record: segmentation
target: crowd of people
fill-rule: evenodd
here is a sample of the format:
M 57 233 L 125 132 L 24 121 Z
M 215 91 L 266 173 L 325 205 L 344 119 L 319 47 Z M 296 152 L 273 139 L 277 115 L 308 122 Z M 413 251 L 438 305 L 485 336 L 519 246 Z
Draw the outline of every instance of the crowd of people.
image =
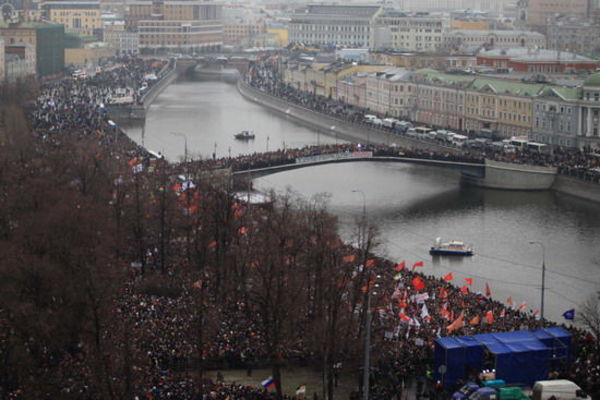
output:
M 366 123 L 364 115 L 371 112 L 328 97 L 297 89 L 283 81 L 277 69 L 277 63 L 272 59 L 265 59 L 250 66 L 246 79 L 251 86 L 281 99 L 323 114 L 352 123 L 363 125 L 367 129 L 377 129 L 402 135 L 407 135 L 394 129 L 394 127 L 376 126 Z M 517 163 L 557 167 L 559 173 L 591 182 L 600 183 L 600 154 L 589 148 L 575 149 L 557 148 L 551 153 L 534 152 L 518 149 L 514 152 L 507 153 L 501 150 L 496 150 L 489 148 L 480 149 L 474 148 L 468 148 L 463 151 L 468 154 L 476 155 L 480 158 L 486 158 Z M 467 135 L 469 132 L 459 132 Z
M 451 389 L 438 386 L 432 376 L 434 342 L 437 337 L 535 328 L 540 325 L 533 310 L 511 306 L 470 290 L 471 283 L 463 285 L 422 273 L 427 266 L 414 268 L 372 255 L 365 266 L 360 265 L 360 251 L 349 246 L 338 246 L 338 257 L 347 261 L 345 267 L 355 270 L 353 280 L 362 274 L 374 275 L 381 288 L 374 301 L 373 340 L 372 399 L 391 399 L 414 381 L 418 382 L 418 390 L 434 398 L 445 399 Z M 143 375 L 143 385 L 135 390 L 136 399 L 273 400 L 275 394 L 260 387 L 260 376 L 255 387 L 205 380 L 200 385 L 192 370 L 197 360 L 221 368 L 236 367 L 250 369 L 259 365 L 269 365 L 269 354 L 266 348 L 264 327 L 257 324 L 256 311 L 232 293 L 223 300 L 212 304 L 210 311 L 218 324 L 199 352 L 197 322 L 190 317 L 190 310 L 199 307 L 194 293 L 196 282 L 187 279 L 175 295 L 167 296 L 139 292 L 127 282 L 116 304 L 116 316 L 128 322 L 129 336 L 144 356 L 136 365 L 136 373 Z M 68 79 L 44 87 L 32 115 L 35 132 L 41 139 L 59 144 L 63 132 L 97 137 L 109 154 L 124 151 L 128 157 L 145 154 L 143 149 L 126 140 L 111 124 L 102 107 L 116 91 L 129 90 L 134 94 L 147 73 L 159 73 L 165 64 L 135 59 L 123 59 L 121 65 L 83 79 Z M 467 153 L 460 155 L 373 145 L 340 144 L 290 149 L 238 157 L 202 161 L 206 167 L 230 166 L 234 170 L 265 167 L 293 162 L 298 158 L 327 153 L 370 151 L 375 155 L 405 155 L 411 157 L 482 163 L 481 155 Z M 596 338 L 583 331 L 570 329 L 574 336 L 573 362 L 552 375 L 574 380 L 590 393 L 600 393 L 600 362 L 598 358 Z M 94 398 L 92 373 L 83 359 L 75 351 L 57 361 L 65 371 L 60 390 L 79 398 Z M 314 364 L 318 361 L 305 345 L 300 328 L 296 336 L 288 338 L 286 351 L 281 357 L 289 362 L 307 361 Z M 327 100 L 322 101 L 308 96 L 301 100 L 305 106 L 351 119 L 361 119 L 363 114 Z M 291 88 L 283 86 L 266 70 L 259 72 L 254 68 L 257 87 L 280 94 L 291 101 L 297 94 Z M 12 399 L 28 398 L 26 388 L 4 393 L 0 387 L 0 397 Z M 587 159 L 565 152 L 564 158 L 579 164 Z M 339 353 L 337 361 L 346 365 L 344 355 Z M 416 277 L 422 283 L 420 289 L 414 284 Z M 114 382 L 122 380 L 124 376 L 114 376 Z M 300 321 L 311 317 L 297 316 Z M 0 328 L 6 320 L 0 318 Z

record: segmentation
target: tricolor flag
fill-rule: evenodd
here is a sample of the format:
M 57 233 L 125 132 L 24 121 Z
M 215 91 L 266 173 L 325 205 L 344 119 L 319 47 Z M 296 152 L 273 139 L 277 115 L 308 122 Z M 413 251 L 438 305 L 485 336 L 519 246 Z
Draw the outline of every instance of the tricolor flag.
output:
M 571 309 L 566 311 L 561 315 L 567 320 L 574 320 L 575 313 L 575 309 Z
M 276 386 L 274 379 L 271 376 L 265 380 L 261 382 L 261 385 L 265 388 L 271 388 Z

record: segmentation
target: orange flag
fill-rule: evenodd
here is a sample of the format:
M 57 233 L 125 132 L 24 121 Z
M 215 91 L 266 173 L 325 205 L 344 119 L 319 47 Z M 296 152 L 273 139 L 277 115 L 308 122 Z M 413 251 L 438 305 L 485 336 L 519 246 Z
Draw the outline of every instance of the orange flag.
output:
M 471 286 L 473 283 L 473 278 L 464 278 L 465 281 L 467 286 Z
M 527 304 L 527 302 L 522 302 L 521 305 L 518 306 L 516 310 L 519 311 L 524 310 L 522 309 L 526 308 Z
M 494 322 L 494 316 L 492 311 L 490 310 L 486 313 L 485 317 L 487 321 L 488 324 L 493 324 Z
M 480 322 L 480 318 L 478 314 L 477 316 L 473 317 L 469 323 L 470 326 L 475 326 L 479 324 Z
M 507 300 L 506 299 L 508 305 L 512 308 L 514 305 L 514 303 L 512 297 L 508 297 Z
M 366 262 L 366 267 L 374 267 L 376 264 L 376 260 L 374 259 L 368 259 Z
M 463 318 L 463 313 L 461 313 L 459 317 L 452 323 L 446 327 L 447 331 L 450 332 L 451 332 L 462 327 L 464 325 Z
M 396 265 L 394 270 L 399 272 L 403 270 L 406 266 L 406 265 L 405 261 L 402 261 L 402 262 Z
M 485 294 L 486 297 L 491 297 L 492 295 L 492 293 L 489 285 L 486 281 Z
M 344 261 L 342 262 L 354 262 L 356 259 L 356 255 L 346 255 L 348 256 L 344 256 L 342 260 Z
M 444 278 L 445 281 L 452 281 L 454 278 L 452 273 L 448 273 Z
M 410 319 L 404 312 L 400 312 L 402 313 L 399 313 L 399 317 L 404 321 L 410 321 Z
M 468 294 L 469 292 L 469 290 L 467 286 L 465 285 L 466 286 L 462 286 L 461 289 L 461 294 Z
M 425 282 L 418 276 L 412 280 L 412 284 L 415 290 L 421 290 L 425 288 Z

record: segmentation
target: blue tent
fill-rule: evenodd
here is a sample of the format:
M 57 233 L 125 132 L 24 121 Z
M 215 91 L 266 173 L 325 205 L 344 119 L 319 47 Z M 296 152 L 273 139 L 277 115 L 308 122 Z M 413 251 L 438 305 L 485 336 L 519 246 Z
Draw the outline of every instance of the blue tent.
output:
M 450 337 L 440 338 L 436 340 L 434 352 L 436 379 L 442 381 L 444 385 L 454 385 L 458 380 L 467 378 L 467 371 L 472 368 L 479 372 L 484 368 L 495 369 L 497 378 L 512 384 L 532 385 L 535 381 L 546 379 L 553 362 L 557 361 L 566 362 L 570 354 L 571 336 L 567 331 L 561 328 L 548 328 L 534 331 L 525 331 L 503 332 L 470 336 Z

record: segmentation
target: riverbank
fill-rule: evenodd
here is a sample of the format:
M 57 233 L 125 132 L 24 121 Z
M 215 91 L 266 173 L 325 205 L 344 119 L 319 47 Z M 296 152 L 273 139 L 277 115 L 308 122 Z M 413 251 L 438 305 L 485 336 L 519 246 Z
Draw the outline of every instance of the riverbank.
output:
M 297 105 L 263 92 L 240 80 L 237 86 L 239 93 L 248 100 L 285 115 L 291 119 L 332 135 L 336 135 L 347 140 L 356 141 L 368 141 L 366 143 L 391 145 L 395 144 L 402 147 L 411 147 L 423 150 L 440 151 L 458 154 L 462 153 L 459 149 L 422 141 L 408 137 L 392 134 L 338 119 Z M 558 174 L 550 185 L 550 190 L 589 201 L 600 203 L 600 185 Z

